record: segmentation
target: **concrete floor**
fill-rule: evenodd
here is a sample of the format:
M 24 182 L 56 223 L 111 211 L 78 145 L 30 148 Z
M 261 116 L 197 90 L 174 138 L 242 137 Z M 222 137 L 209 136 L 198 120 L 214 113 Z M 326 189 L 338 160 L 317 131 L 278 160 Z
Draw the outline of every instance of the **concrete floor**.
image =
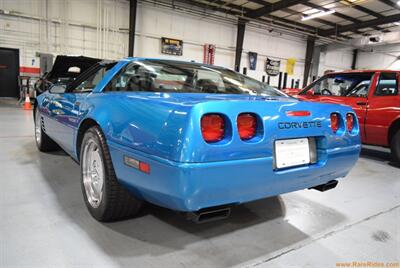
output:
M 0 100 L 0 267 L 207 267 L 335 267 L 337 262 L 400 262 L 400 169 L 391 164 L 389 154 L 384 150 L 364 149 L 360 160 L 347 178 L 341 181 L 336 189 L 325 193 L 306 190 L 254 202 L 234 208 L 230 219 L 198 225 L 187 221 L 175 212 L 148 205 L 140 217 L 122 222 L 103 224 L 96 221 L 90 216 L 83 202 L 79 182 L 79 166 L 63 152 L 48 154 L 38 152 L 34 144 L 32 114 Z

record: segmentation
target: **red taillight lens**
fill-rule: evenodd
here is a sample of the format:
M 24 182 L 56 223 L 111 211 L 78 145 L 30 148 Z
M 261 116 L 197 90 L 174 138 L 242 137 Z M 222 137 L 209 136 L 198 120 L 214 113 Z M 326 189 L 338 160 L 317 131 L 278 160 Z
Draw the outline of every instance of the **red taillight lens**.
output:
M 336 133 L 339 128 L 339 114 L 335 113 L 332 113 L 330 117 L 331 121 L 331 127 L 334 133 Z
M 247 113 L 243 113 L 245 114 L 240 114 L 237 119 L 237 124 L 239 135 L 242 140 L 247 140 L 253 138 L 256 134 L 257 124 L 257 120 L 255 115 Z
M 346 122 L 348 131 L 351 132 L 353 130 L 354 124 L 354 116 L 350 113 L 349 112 L 346 116 Z
M 225 124 L 224 119 L 221 115 L 215 114 L 206 114 L 208 115 L 204 115 L 201 119 L 201 129 L 203 137 L 206 142 L 216 142 L 221 140 L 224 138 L 225 128 Z

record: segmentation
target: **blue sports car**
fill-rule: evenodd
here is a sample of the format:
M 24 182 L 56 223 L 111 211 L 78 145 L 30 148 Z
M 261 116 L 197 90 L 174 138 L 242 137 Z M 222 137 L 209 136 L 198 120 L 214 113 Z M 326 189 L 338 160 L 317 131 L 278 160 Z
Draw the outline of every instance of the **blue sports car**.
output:
M 118 61 L 102 61 L 93 66 L 68 85 L 55 85 L 38 97 L 34 109 L 36 143 L 40 151 L 50 151 L 60 147 L 80 163 L 82 191 L 86 205 L 93 217 L 100 221 L 112 221 L 135 215 L 145 201 L 171 209 L 188 213 L 192 219 L 200 222 L 228 216 L 233 205 L 297 190 L 312 188 L 322 191 L 333 188 L 338 184 L 336 179 L 346 176 L 359 157 L 360 148 L 359 125 L 353 110 L 348 106 L 305 102 L 292 98 L 269 86 L 241 74 L 225 68 L 189 62 L 155 59 L 130 58 Z

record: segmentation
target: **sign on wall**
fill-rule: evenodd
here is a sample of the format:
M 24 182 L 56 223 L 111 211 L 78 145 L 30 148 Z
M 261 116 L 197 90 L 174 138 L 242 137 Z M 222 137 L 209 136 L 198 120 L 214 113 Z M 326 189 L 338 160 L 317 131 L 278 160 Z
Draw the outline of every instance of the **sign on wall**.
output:
M 257 56 L 259 55 L 255 52 L 250 52 L 248 53 L 249 55 L 249 69 L 252 70 L 256 70 L 257 60 Z
M 205 44 L 203 48 L 204 48 L 203 53 L 203 62 L 204 64 L 208 64 L 212 65 L 214 64 L 215 54 L 216 46 L 212 44 Z
M 182 56 L 183 52 L 183 41 L 181 40 L 168 38 L 162 37 L 161 40 L 161 52 L 164 54 L 180 56 Z
M 294 58 L 288 58 L 287 60 L 286 69 L 286 73 L 289 75 L 293 75 L 294 73 L 294 69 L 296 61 L 296 59 Z
M 280 68 L 280 60 L 275 60 L 268 58 L 266 60 L 266 65 L 265 70 L 268 75 L 273 76 L 277 76 L 279 74 Z

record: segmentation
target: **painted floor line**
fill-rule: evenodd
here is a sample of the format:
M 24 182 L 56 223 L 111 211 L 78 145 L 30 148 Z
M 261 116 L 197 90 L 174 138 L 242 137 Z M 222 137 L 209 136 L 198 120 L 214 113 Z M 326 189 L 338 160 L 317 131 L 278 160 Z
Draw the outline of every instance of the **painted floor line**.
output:
M 0 136 L 0 139 L 5 139 L 20 138 L 30 138 L 35 136 L 33 135 L 24 135 L 20 136 Z
M 347 230 L 352 227 L 370 220 L 397 209 L 400 208 L 400 204 L 391 208 L 377 213 L 362 219 L 362 220 L 356 222 L 351 224 L 345 225 L 340 228 L 336 230 L 333 230 L 314 239 L 312 239 L 306 242 L 282 252 L 276 255 L 264 260 L 245 266 L 243 267 L 255 267 L 266 263 L 270 261 L 278 258 L 291 252 L 295 251 L 311 244 L 318 241 L 329 237 L 337 233 Z

